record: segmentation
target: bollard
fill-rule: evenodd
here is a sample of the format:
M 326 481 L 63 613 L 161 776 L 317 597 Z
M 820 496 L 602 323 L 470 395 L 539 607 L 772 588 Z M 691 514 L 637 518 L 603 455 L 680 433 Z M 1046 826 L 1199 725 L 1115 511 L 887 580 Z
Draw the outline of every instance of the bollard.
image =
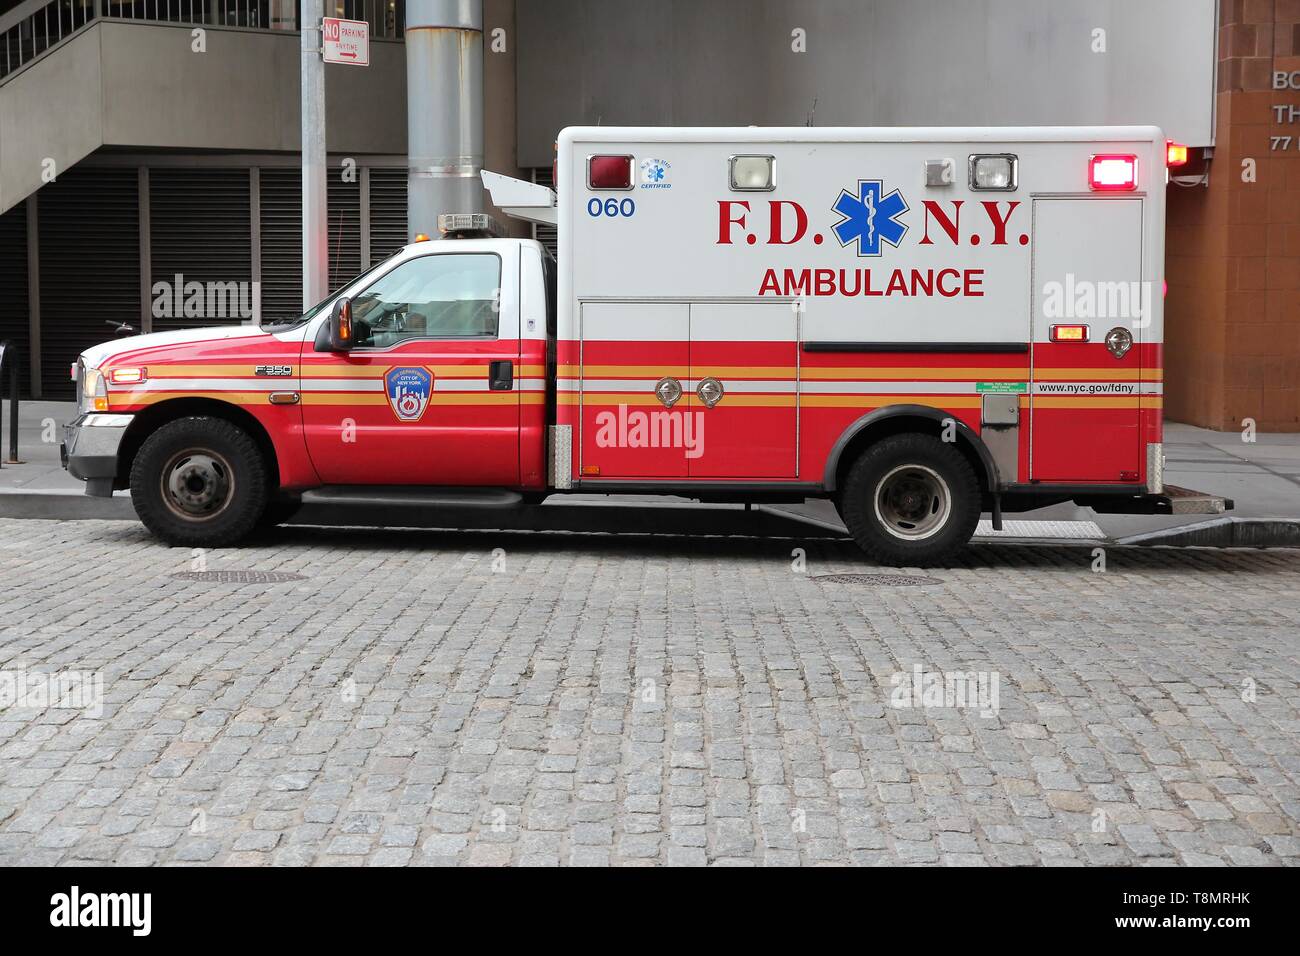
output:
M 11 349 L 10 343 L 6 340 L 0 340 L 0 389 L 3 385 L 3 375 L 6 365 L 5 360 L 5 356 Z M 14 457 L 11 448 L 11 459 Z M 11 407 L 11 418 L 13 410 Z M 4 464 L 0 464 L 1 469 Z
M 9 452 L 7 463 L 12 464 L 21 464 L 18 455 L 18 429 L 19 391 L 18 368 L 16 363 L 11 357 L 10 364 L 10 401 L 9 430 Z

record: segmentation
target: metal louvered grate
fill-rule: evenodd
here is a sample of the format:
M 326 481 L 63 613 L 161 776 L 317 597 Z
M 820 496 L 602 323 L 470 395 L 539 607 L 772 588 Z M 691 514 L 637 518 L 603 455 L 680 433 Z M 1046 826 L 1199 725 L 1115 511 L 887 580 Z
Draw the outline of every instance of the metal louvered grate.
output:
M 300 174 L 297 169 L 276 167 L 260 169 L 261 298 L 263 322 L 293 318 L 302 313 L 302 281 L 301 200 Z
M 20 386 L 24 395 L 30 395 L 29 371 L 30 321 L 29 317 L 27 236 L 26 225 L 27 207 L 24 201 L 0 216 L 0 341 L 8 341 L 14 350 L 5 359 L 5 366 L 16 357 L 20 374 Z M 0 383 L 0 396 L 8 397 L 8 374 L 7 369 Z
M 333 292 L 361 272 L 360 206 L 360 172 L 354 166 L 349 173 L 350 181 L 344 178 L 345 169 L 336 163 L 330 167 L 327 186 L 329 246 L 329 290 Z
M 294 317 L 302 313 L 301 178 L 296 168 L 273 167 L 260 169 L 261 294 L 263 322 Z M 341 166 L 332 166 L 328 183 L 329 263 L 329 288 L 334 292 L 361 271 L 360 175 L 355 182 L 343 180 Z M 401 168 L 401 193 L 395 197 L 387 168 L 375 168 L 370 171 L 371 264 L 375 263 L 405 244 L 405 170 Z M 400 215 L 400 238 L 393 244 L 393 215 Z
M 370 240 L 370 264 L 375 264 L 407 245 L 407 170 L 403 167 L 372 167 L 369 172 Z
M 81 350 L 114 337 L 109 323 L 126 323 L 138 330 L 140 325 L 140 282 L 138 176 L 136 168 L 78 167 L 62 172 L 56 181 L 43 187 L 38 194 L 39 228 L 42 395 L 46 398 L 72 399 L 74 390 L 69 371 Z
M 152 168 L 149 175 L 151 252 L 151 306 L 154 331 L 245 323 L 253 319 L 252 264 L 250 224 L 250 176 L 247 168 L 198 168 Z

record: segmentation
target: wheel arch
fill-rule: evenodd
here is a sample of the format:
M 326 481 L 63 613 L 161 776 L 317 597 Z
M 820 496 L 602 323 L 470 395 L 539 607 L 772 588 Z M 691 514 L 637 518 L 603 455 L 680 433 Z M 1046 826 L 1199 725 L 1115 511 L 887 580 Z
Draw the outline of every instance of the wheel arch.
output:
M 135 415 L 119 446 L 115 487 L 124 488 L 129 486 L 131 469 L 137 453 L 148 437 L 160 427 L 177 419 L 200 416 L 224 419 L 244 431 L 253 439 L 264 457 L 268 477 L 277 486 L 279 482 L 280 472 L 279 456 L 269 433 L 261 422 L 248 411 L 233 404 L 215 399 L 195 397 L 179 397 L 154 404 Z
M 946 422 L 950 420 L 956 424 L 956 447 L 970 462 L 983 492 L 996 491 L 1000 480 L 996 463 L 986 445 L 974 430 L 950 413 L 933 407 L 909 404 L 900 404 L 878 408 L 858 418 L 843 431 L 828 455 L 823 479 L 826 492 L 838 491 L 848 470 L 861 452 L 877 441 L 898 434 L 913 432 L 941 437 Z

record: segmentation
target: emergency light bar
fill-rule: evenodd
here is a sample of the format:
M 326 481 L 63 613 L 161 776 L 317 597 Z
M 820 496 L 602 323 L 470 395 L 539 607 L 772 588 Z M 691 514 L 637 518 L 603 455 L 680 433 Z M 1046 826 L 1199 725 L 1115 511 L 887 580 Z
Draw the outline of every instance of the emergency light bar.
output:
M 446 238 L 500 238 L 503 234 L 500 225 L 491 215 L 475 213 L 477 214 L 440 214 L 437 219 L 439 232 Z
M 1136 189 L 1136 172 L 1137 156 L 1129 154 L 1099 154 L 1091 156 L 1088 176 L 1090 189 L 1101 191 L 1131 191 Z

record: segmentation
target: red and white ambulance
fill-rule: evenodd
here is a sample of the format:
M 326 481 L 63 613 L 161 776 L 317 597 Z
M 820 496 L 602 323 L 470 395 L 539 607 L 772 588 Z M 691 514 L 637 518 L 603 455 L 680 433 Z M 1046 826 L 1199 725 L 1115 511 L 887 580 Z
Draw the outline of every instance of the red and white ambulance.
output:
M 128 487 L 143 523 L 168 543 L 223 546 L 285 516 L 303 496 L 427 496 L 431 508 L 462 500 L 514 505 L 557 493 L 660 493 L 736 503 L 832 497 L 856 541 L 876 560 L 901 565 L 944 560 L 969 539 L 983 510 L 994 516 L 1070 500 L 1108 512 L 1219 512 L 1229 501 L 1162 486 L 1162 308 L 1166 141 L 1155 127 L 1061 128 L 597 128 L 567 128 L 558 139 L 557 191 L 484 172 L 495 203 L 513 216 L 558 227 L 558 265 L 537 241 L 490 237 L 487 217 L 443 216 L 446 241 L 413 243 L 292 322 L 146 335 L 89 348 L 76 364 L 81 415 L 66 431 L 66 465 L 96 495 Z

